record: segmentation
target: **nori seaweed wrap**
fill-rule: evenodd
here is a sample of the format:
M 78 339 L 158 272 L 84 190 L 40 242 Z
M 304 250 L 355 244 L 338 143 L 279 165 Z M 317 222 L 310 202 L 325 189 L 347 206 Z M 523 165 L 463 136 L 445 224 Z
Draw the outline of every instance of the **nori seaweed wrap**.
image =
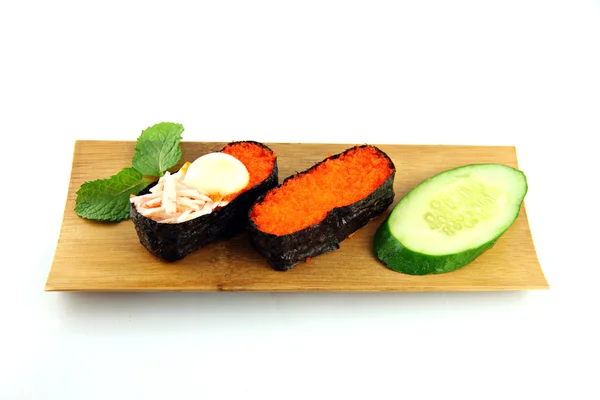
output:
M 130 215 L 141 244 L 152 254 L 161 260 L 168 262 L 173 262 L 182 259 L 191 253 L 219 239 L 224 239 L 232 237 L 242 232 L 247 226 L 247 217 L 249 209 L 258 197 L 278 184 L 278 169 L 276 156 L 271 149 L 261 143 L 250 141 L 240 141 L 227 144 L 221 151 L 231 154 L 244 163 L 250 175 L 250 181 L 247 188 L 237 195 L 223 207 L 215 208 L 212 212 L 181 223 L 162 223 L 141 214 L 132 203 Z M 145 188 L 138 196 L 148 194 L 158 181 Z M 265 160 L 252 160 L 257 155 L 264 155 Z M 273 162 L 269 173 L 269 162 Z M 258 176 L 263 178 L 259 181 L 255 181 Z
M 286 178 L 281 184 L 260 196 L 250 210 L 248 231 L 252 245 L 267 261 L 274 270 L 286 271 L 309 259 L 330 251 L 339 249 L 339 244 L 357 230 L 382 213 L 392 204 L 395 196 L 393 185 L 395 174 L 395 167 L 389 156 L 375 146 L 365 145 L 350 148 L 339 154 L 331 156 L 304 171 Z

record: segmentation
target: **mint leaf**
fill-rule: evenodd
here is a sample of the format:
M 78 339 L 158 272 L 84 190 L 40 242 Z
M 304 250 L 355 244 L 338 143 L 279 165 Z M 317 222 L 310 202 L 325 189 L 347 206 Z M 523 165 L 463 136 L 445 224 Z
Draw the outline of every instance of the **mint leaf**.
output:
M 118 173 L 106 179 L 101 179 L 87 182 L 83 184 L 77 192 L 75 212 L 81 217 L 88 219 L 103 221 L 119 221 L 129 218 L 130 204 L 130 194 L 137 194 L 147 186 L 151 181 L 143 177 L 141 173 L 132 168 L 125 168 Z
M 162 122 L 145 129 L 137 140 L 132 162 L 132 168 L 125 168 L 109 178 L 85 182 L 77 192 L 75 211 L 81 217 L 89 219 L 104 221 L 120 221 L 129 217 L 130 204 L 129 199 L 131 194 L 136 195 L 156 178 L 162 176 L 164 172 L 178 164 L 183 152 L 180 147 L 181 135 L 184 129 L 181 124 Z
M 184 129 L 183 125 L 174 123 L 162 122 L 145 129 L 137 140 L 132 162 L 133 167 L 143 175 L 158 177 L 162 176 L 164 172 L 178 163 L 182 155 L 181 149 L 179 145 L 181 141 L 181 135 Z

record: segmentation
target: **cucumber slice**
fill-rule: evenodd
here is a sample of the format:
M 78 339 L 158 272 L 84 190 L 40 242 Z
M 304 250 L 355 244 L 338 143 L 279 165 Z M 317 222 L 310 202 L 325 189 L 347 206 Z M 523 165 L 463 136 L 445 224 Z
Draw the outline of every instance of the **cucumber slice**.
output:
M 398 272 L 413 275 L 439 274 L 449 272 L 467 265 L 491 247 L 516 220 L 528 189 L 526 177 L 522 171 L 500 164 L 472 164 L 445 171 L 422 182 L 401 199 L 378 229 L 374 238 L 374 248 L 376 256 L 389 268 Z

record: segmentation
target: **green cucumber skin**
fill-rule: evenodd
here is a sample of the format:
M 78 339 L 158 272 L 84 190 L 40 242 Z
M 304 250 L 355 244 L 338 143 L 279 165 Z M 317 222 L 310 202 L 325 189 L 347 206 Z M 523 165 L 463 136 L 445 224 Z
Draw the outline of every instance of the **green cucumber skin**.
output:
M 419 253 L 404 247 L 401 242 L 394 237 L 390 231 L 387 219 L 377 230 L 374 239 L 374 247 L 376 256 L 383 262 L 385 266 L 397 272 L 412 275 L 421 275 L 438 274 L 450 272 L 465 266 L 470 263 L 486 251 L 493 247 L 497 239 L 491 241 L 484 244 L 479 247 L 451 255 L 436 256 Z
M 520 213 L 520 207 L 510 224 L 495 238 L 476 248 L 469 249 L 459 253 L 436 256 L 416 252 L 404 246 L 391 232 L 389 226 L 389 220 L 396 207 L 415 190 L 420 186 L 442 174 L 448 173 L 467 167 L 483 165 L 498 165 L 507 166 L 500 164 L 469 164 L 447 170 L 426 179 L 413 188 L 399 201 L 376 231 L 373 242 L 376 256 L 385 266 L 394 271 L 410 275 L 423 275 L 447 273 L 463 267 L 472 262 L 486 251 L 492 248 L 495 244 L 514 223 Z M 521 206 L 529 189 L 526 176 L 523 171 L 510 167 L 522 175 L 525 185 L 525 189 L 520 201 Z

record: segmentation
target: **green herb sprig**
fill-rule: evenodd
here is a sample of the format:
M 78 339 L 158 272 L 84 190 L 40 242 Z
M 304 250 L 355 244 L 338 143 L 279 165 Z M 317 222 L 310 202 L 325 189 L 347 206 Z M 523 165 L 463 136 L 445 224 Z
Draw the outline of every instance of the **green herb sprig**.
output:
M 75 211 L 80 217 L 91 220 L 116 222 L 129 218 L 130 203 L 129 199 L 131 194 L 136 195 L 151 183 L 177 164 L 183 155 L 180 145 L 184 129 L 183 125 L 169 122 L 162 122 L 145 129 L 137 139 L 131 166 L 106 179 L 99 179 L 83 183 L 77 192 Z

